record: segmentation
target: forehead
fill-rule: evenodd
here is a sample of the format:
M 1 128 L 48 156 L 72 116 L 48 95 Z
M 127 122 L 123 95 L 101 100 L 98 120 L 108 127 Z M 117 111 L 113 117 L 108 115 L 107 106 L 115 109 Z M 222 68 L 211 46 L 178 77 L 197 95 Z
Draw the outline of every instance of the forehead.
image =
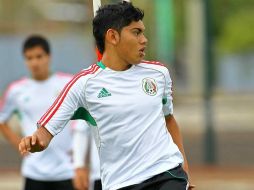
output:
M 41 54 L 46 53 L 44 49 L 40 46 L 38 45 L 39 46 L 35 46 L 25 50 L 24 54 L 26 55 L 31 54 Z
M 138 20 L 140 21 L 134 21 L 130 23 L 131 24 L 123 28 L 125 28 L 130 30 L 133 29 L 138 29 L 145 30 L 145 28 L 144 24 L 142 20 Z

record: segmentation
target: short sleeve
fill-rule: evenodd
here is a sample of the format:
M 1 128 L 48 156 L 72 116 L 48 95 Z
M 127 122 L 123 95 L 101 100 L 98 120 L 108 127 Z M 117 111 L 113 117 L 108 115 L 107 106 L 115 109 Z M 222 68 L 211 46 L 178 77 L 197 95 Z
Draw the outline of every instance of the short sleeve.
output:
M 57 134 L 64 128 L 67 123 L 73 116 L 76 110 L 80 107 L 84 107 L 85 103 L 83 102 L 85 101 L 84 94 L 84 86 L 85 86 L 83 82 L 82 77 L 80 78 L 74 77 L 65 87 L 57 98 L 53 104 L 37 123 L 38 127 L 45 127 L 52 135 L 56 135 Z
M 173 101 L 172 92 L 173 94 L 172 87 L 172 82 L 168 69 L 164 74 L 165 78 L 165 82 L 164 93 L 162 101 L 163 105 L 163 111 L 165 116 L 169 115 L 173 115 Z
M 13 113 L 16 109 L 15 99 L 15 95 L 14 91 L 10 88 L 9 87 L 1 98 L 0 101 L 0 123 L 5 123 L 11 117 Z

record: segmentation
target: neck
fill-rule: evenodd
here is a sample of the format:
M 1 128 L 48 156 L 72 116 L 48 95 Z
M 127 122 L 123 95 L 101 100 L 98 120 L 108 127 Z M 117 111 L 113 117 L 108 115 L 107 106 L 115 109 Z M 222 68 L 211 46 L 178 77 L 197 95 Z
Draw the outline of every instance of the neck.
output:
M 32 78 L 37 81 L 43 81 L 48 79 L 50 75 L 49 73 L 45 73 L 47 74 L 36 75 L 32 75 Z
M 109 52 L 105 51 L 103 54 L 102 60 L 101 60 L 104 65 L 109 68 L 116 71 L 123 71 L 129 69 L 131 66 L 132 65 L 125 60 L 118 56 L 115 51 Z

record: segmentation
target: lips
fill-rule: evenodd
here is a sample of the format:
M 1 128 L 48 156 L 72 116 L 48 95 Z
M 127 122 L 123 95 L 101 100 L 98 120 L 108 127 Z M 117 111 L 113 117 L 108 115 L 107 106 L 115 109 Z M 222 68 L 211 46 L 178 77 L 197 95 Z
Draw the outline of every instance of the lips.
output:
M 140 49 L 139 50 L 140 56 L 143 56 L 141 57 L 145 56 L 145 47 Z

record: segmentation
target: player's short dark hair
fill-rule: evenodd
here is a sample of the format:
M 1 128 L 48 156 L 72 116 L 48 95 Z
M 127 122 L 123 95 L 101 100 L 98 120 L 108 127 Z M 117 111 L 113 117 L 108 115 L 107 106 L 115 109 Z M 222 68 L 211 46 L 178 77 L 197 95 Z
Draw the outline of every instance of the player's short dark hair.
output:
M 138 8 L 133 6 L 132 3 L 127 2 L 123 1 L 123 2 L 116 4 L 111 4 L 105 5 L 99 8 L 94 19 L 93 20 L 93 33 L 98 50 L 99 49 L 100 53 L 103 53 L 105 49 L 105 35 L 107 31 L 107 30 L 111 28 L 116 30 L 120 33 L 123 27 L 130 25 L 131 22 L 136 21 L 142 20 L 144 16 L 144 12 Z
M 48 54 L 50 54 L 50 47 L 49 43 L 46 38 L 43 37 L 39 35 L 33 35 L 31 36 L 30 36 L 24 41 L 23 46 L 23 53 L 24 53 L 29 49 L 39 46 Z

